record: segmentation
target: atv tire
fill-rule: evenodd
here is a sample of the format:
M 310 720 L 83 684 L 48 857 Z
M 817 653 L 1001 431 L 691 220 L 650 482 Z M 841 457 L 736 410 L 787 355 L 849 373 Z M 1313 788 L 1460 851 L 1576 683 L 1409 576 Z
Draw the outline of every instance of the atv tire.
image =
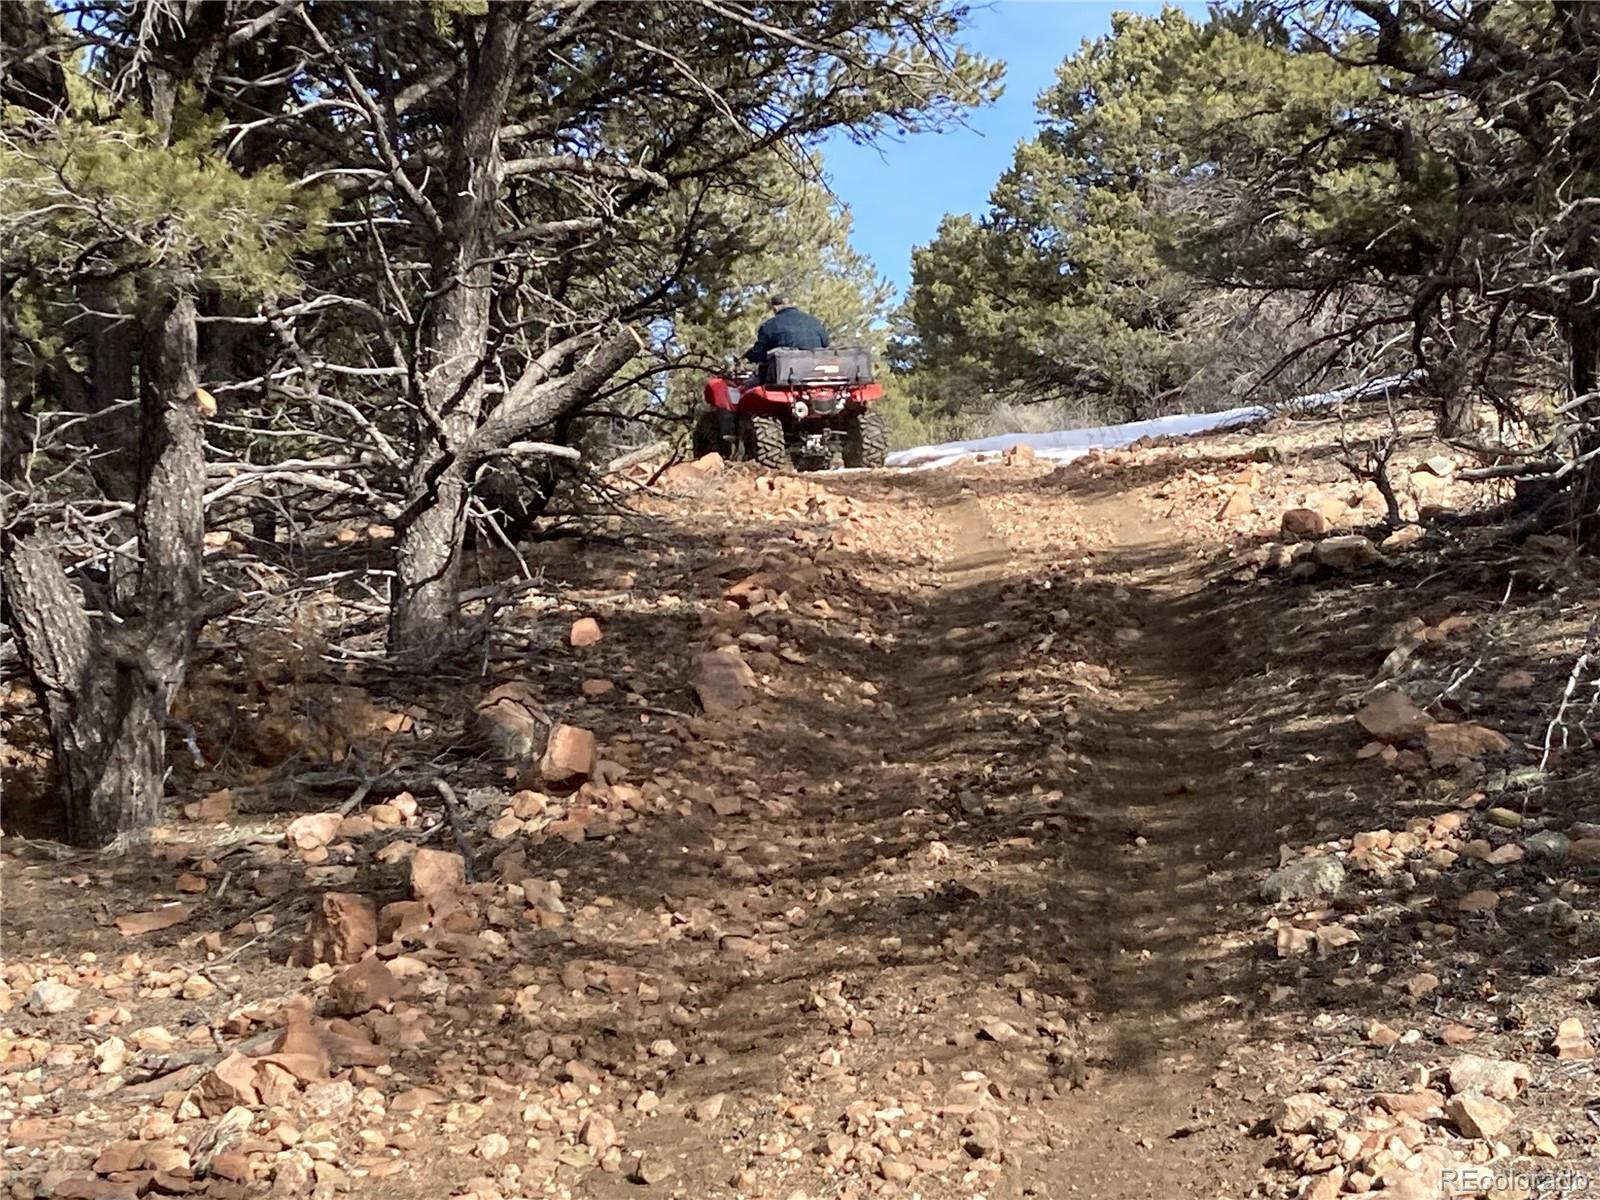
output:
M 882 468 L 885 464 L 888 447 L 888 431 L 882 413 L 870 408 L 848 416 L 845 421 L 842 454 L 844 466 L 852 468 Z
M 728 448 L 722 437 L 722 426 L 716 411 L 706 411 L 700 415 L 693 426 L 692 445 L 694 458 L 699 459 L 711 453 L 727 456 Z
M 783 423 L 778 417 L 747 414 L 739 414 L 738 427 L 741 456 L 748 461 L 753 461 L 771 470 L 785 470 L 791 465 Z

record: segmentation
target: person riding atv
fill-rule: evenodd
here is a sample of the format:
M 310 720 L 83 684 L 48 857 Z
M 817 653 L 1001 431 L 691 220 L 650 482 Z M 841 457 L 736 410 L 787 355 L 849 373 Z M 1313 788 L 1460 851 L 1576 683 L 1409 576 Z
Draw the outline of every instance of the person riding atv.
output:
M 825 349 L 829 347 L 829 338 L 825 328 L 819 320 L 791 304 L 785 295 L 775 294 L 768 300 L 774 314 L 760 325 L 755 343 L 744 357 L 759 368 L 772 350 L 783 348 L 803 350 Z
M 711 452 L 777 469 L 792 465 L 802 470 L 824 469 L 839 455 L 846 467 L 883 467 L 887 449 L 887 428 L 882 415 L 872 406 L 884 396 L 882 385 L 873 380 L 870 351 L 863 346 L 831 348 L 827 331 L 817 319 L 793 306 L 781 294 L 770 297 L 773 315 L 761 324 L 756 341 L 743 358 L 756 366 L 756 375 L 740 380 L 713 376 L 704 384 L 704 406 L 694 424 L 692 444 L 696 458 Z

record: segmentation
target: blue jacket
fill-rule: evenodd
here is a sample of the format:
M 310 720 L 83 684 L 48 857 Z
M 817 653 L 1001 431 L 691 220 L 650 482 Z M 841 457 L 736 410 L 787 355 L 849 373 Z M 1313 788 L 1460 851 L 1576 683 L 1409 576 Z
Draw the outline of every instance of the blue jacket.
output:
M 755 344 L 744 357 L 756 365 L 763 363 L 769 351 L 781 348 L 806 349 L 823 349 L 830 345 L 825 327 L 815 318 L 792 305 L 780 310 L 761 324 Z

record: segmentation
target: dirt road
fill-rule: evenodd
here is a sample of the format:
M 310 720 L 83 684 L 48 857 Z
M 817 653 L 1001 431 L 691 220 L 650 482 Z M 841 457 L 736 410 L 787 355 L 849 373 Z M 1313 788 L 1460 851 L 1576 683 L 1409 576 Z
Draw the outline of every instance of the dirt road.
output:
M 1240 1106 L 1211 1079 L 1253 1004 L 1250 972 L 1226 953 L 1237 866 L 1252 868 L 1225 723 L 1226 639 L 1197 608 L 1183 547 L 1131 501 L 1058 493 L 1039 505 L 1021 480 L 943 474 L 831 477 L 819 486 L 850 512 L 848 547 L 810 555 L 823 579 L 787 589 L 788 616 L 772 623 L 730 607 L 729 632 L 771 628 L 806 661 L 782 666 L 765 697 L 702 756 L 701 787 L 748 798 L 694 839 L 680 825 L 656 831 L 676 848 L 637 899 L 666 922 L 704 902 L 722 923 L 716 954 L 668 943 L 634 964 L 681 975 L 704 1004 L 689 1047 L 714 1045 L 716 1064 L 675 1071 L 669 1093 L 690 1104 L 715 1092 L 729 1096 L 717 1122 L 656 1118 L 628 1146 L 672 1161 L 689 1194 L 845 1195 L 900 1181 L 920 1195 L 1230 1195 L 1246 1189 L 1267 1148 L 1239 1134 Z M 1017 546 L 1007 532 L 1019 503 L 1035 530 Z M 774 551 L 773 571 L 793 570 L 788 551 Z M 628 855 L 660 868 L 656 851 Z M 719 526 L 715 505 L 697 518 Z
M 539 549 L 547 586 L 496 618 L 495 640 L 456 676 L 356 679 L 298 678 L 265 690 L 260 711 L 213 703 L 228 728 L 198 732 L 239 752 L 292 695 L 295 713 L 323 714 L 299 745 L 444 763 L 462 808 L 452 824 L 433 790 L 367 796 L 367 808 L 315 827 L 344 796 L 307 797 L 299 824 L 237 776 L 196 786 L 236 788 L 232 816 L 173 821 L 153 863 L 66 861 L 14 849 L 6 860 L 8 1031 L 0 1035 L 0 1102 L 16 1193 L 123 1199 L 176 1188 L 228 1200 L 260 1193 L 437 1197 L 1103 1198 L 1438 1194 L 1450 1164 L 1536 1145 L 1585 1163 L 1584 1063 L 1549 1051 L 1554 1023 L 1581 1001 L 1588 877 L 1536 863 L 1519 838 L 1584 816 L 1583 802 L 1518 830 L 1490 807 L 1486 766 L 1389 748 L 1360 760 L 1351 716 L 1403 627 L 1461 631 L 1507 591 L 1491 559 L 1392 556 L 1380 572 L 1258 579 L 1255 542 L 1210 515 L 1248 486 L 1254 530 L 1337 475 L 1316 453 L 1261 483 L 1250 443 L 1203 458 L 1176 449 L 1060 469 L 1026 460 L 938 471 L 792 477 L 677 472 L 617 537 L 554 541 Z M 485 750 L 482 723 L 518 701 L 597 736 L 601 761 L 582 789 L 545 787 Z M 1531 1063 L 1515 1141 L 1491 1142 L 1440 1118 L 1453 1057 L 1469 1037 L 1478 1053 Z M 1419 696 L 1467 670 L 1560 680 L 1563 668 L 1502 635 L 1497 662 L 1455 632 L 1408 652 Z M 1352 880 L 1321 896 L 1264 904 L 1261 881 L 1278 863 L 1328 860 Z M 111 919 L 183 900 L 182 922 L 121 937 Z M 331 721 L 353 710 L 369 728 L 409 731 L 379 747 Z M 1485 689 L 1436 710 L 1454 723 L 1500 694 Z M 232 1121 L 236 1140 L 206 1175 L 198 1162 Z M 370 903 L 379 945 L 367 955 L 358 917 Z M 140 1131 L 108 1147 L 102 1128 Z M 1290 1120 L 1276 1102 L 1303 1092 Z

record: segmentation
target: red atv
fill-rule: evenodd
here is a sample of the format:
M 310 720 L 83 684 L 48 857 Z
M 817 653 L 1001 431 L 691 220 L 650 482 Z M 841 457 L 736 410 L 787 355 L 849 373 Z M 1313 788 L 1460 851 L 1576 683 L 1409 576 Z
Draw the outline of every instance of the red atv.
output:
M 887 430 L 882 414 L 870 405 L 884 397 L 882 385 L 872 380 L 870 351 L 843 347 L 825 350 L 778 349 L 769 353 L 758 377 L 743 384 L 719 377 L 708 379 L 704 391 L 706 406 L 694 425 L 693 447 L 696 457 L 715 451 L 728 458 L 755 461 L 768 468 L 814 470 L 830 467 L 836 450 L 846 467 L 883 467 L 887 450 Z

